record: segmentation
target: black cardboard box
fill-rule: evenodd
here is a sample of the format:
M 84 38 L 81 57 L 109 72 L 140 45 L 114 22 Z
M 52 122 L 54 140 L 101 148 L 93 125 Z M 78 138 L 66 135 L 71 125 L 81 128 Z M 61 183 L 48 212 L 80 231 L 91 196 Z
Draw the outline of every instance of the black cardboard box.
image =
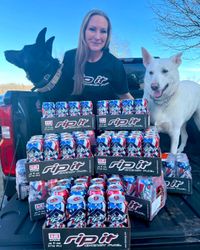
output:
M 132 215 L 139 218 L 149 221 L 151 221 L 160 210 L 165 204 L 164 196 L 163 195 L 159 195 L 153 202 L 139 198 L 133 196 L 127 195 L 126 194 L 126 199 L 128 203 L 128 209 L 130 217 Z
M 134 114 L 132 115 L 111 115 L 101 116 L 97 115 L 96 117 L 97 125 L 97 129 L 102 130 L 143 130 L 147 129 L 150 125 L 150 116 L 147 114 Z
M 127 175 L 148 176 L 160 176 L 161 174 L 161 166 L 162 168 L 161 158 L 139 157 L 125 157 L 105 156 L 96 156 L 95 159 L 95 171 L 96 173 L 117 174 Z
M 122 250 L 130 249 L 130 245 L 131 233 L 130 222 L 128 228 L 113 228 L 109 227 L 103 228 L 68 228 L 54 229 L 46 228 L 44 223 L 42 230 L 43 236 L 43 241 L 44 249 L 47 250 L 59 249 L 66 250 L 84 249 L 87 250 L 105 249 Z
M 46 161 L 36 162 L 26 163 L 26 172 L 27 180 L 29 181 L 44 180 L 48 180 L 57 178 L 61 179 L 69 177 L 84 176 L 89 176 L 94 174 L 94 158 L 92 157 L 90 158 L 78 158 L 62 160 L 58 160 Z
M 186 178 L 164 177 L 167 188 L 167 192 L 170 193 L 188 194 L 192 194 L 192 179 Z
M 43 134 L 48 133 L 58 133 L 75 131 L 80 130 L 92 130 L 96 128 L 96 123 L 94 114 L 89 116 L 70 116 L 59 118 L 61 117 L 47 118 L 41 118 L 41 129 Z
M 38 201 L 33 201 L 29 202 L 29 210 L 30 218 L 32 221 L 39 220 L 43 218 L 45 218 L 46 214 L 45 208 L 46 200 L 42 200 Z

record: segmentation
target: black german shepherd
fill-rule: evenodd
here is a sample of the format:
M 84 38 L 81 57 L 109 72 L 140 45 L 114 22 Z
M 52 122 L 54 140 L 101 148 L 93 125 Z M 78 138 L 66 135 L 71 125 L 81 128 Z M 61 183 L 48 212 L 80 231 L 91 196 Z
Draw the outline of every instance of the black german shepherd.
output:
M 45 41 L 45 36 L 47 29 L 46 27 L 40 31 L 38 35 L 34 44 L 30 45 L 25 45 L 23 49 L 18 51 L 14 50 L 9 50 L 4 52 L 7 61 L 15 65 L 20 68 L 24 69 L 26 73 L 27 78 L 34 84 L 34 88 L 32 90 L 38 89 L 39 92 L 45 92 L 51 90 L 59 80 L 62 73 L 62 64 L 60 64 L 59 60 L 52 57 L 52 48 L 53 42 L 55 37 L 54 36 Z

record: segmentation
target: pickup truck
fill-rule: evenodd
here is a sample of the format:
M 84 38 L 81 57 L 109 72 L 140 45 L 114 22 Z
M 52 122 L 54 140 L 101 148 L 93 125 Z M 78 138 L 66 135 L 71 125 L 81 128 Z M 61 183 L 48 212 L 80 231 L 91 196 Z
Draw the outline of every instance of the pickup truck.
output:
M 21 201 L 17 198 L 15 187 L 15 165 L 18 160 L 26 157 L 25 146 L 31 135 L 41 134 L 40 120 L 41 116 L 41 110 L 36 109 L 36 102 L 39 98 L 37 92 L 21 91 L 7 91 L 4 95 L 0 105 L 0 128 L 1 132 L 0 155 L 4 186 L 4 194 L 7 198 L 7 202 L 0 212 L 0 249 L 5 250 L 43 250 L 42 233 L 42 228 L 43 220 L 35 221 L 31 221 L 29 215 L 29 209 L 27 200 Z M 191 118 L 188 124 L 187 128 L 189 135 L 188 142 L 185 151 L 189 158 L 192 169 L 193 186 L 191 195 L 172 194 L 168 194 L 166 205 L 151 222 L 131 217 L 131 249 L 145 249 L 152 250 L 161 249 L 165 250 L 172 249 L 193 249 L 191 250 L 200 249 L 200 150 L 200 135 Z M 128 77 L 130 93 L 136 98 L 142 97 L 143 92 L 139 85 L 143 83 L 144 69 L 141 58 L 135 59 L 129 59 L 122 59 Z M 161 150 L 166 153 L 169 149 L 169 137 L 161 133 Z

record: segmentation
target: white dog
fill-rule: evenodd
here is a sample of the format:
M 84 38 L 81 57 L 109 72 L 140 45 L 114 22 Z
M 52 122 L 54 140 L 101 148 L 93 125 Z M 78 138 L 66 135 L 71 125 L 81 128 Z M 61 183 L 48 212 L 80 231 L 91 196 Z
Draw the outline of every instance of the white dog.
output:
M 157 127 L 159 132 L 167 133 L 171 139 L 171 147 L 170 152 L 175 154 L 184 150 L 188 137 L 186 130 L 186 123 L 194 114 L 194 120 L 199 130 L 200 130 L 200 84 L 190 81 L 179 81 L 179 75 L 178 68 L 181 63 L 181 53 L 166 59 L 156 59 L 152 57 L 146 49 L 142 48 L 143 61 L 146 71 L 144 81 L 144 98 L 148 99 L 150 112 L 151 122 Z M 181 136 L 181 143 L 178 148 L 180 134 Z

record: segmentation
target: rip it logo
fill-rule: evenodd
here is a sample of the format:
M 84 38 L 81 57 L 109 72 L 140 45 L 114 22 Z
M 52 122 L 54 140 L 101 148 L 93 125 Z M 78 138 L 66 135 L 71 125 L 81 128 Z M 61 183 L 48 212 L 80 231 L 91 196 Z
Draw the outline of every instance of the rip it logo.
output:
M 116 127 L 130 126 L 134 126 L 138 124 L 141 120 L 140 118 L 136 118 L 132 117 L 129 119 L 122 119 L 118 117 L 119 118 L 113 119 L 112 119 L 108 122 L 108 126 L 110 126 L 114 125 Z
M 55 128 L 57 128 L 61 127 L 65 129 L 68 128 L 73 128 L 82 127 L 86 126 L 86 125 L 89 121 L 89 119 L 84 119 L 82 118 L 78 120 L 71 120 L 65 119 L 64 121 L 60 121 L 56 123 Z
M 179 188 L 184 185 L 184 182 L 179 180 L 174 179 L 172 182 L 171 182 L 167 180 L 165 180 L 167 188 Z
M 85 165 L 85 162 L 81 162 L 75 161 L 70 165 L 71 164 L 62 164 L 56 163 L 52 165 L 48 166 L 47 166 L 43 169 L 42 174 L 45 174 L 49 172 L 53 174 L 51 175 L 61 174 L 65 174 L 69 172 L 70 171 L 77 171 Z
M 127 171 L 131 169 L 140 170 L 144 170 L 153 163 L 151 163 L 151 162 L 143 160 L 139 160 L 136 164 L 136 162 L 126 161 L 123 159 L 119 160 L 121 161 L 115 161 L 111 162 L 111 164 L 109 166 L 110 170 L 112 168 L 116 168 L 120 171 L 127 170 Z
M 85 245 L 100 244 L 110 244 L 113 240 L 118 238 L 119 236 L 118 234 L 108 233 L 106 232 L 101 235 L 103 236 L 91 235 L 87 235 L 83 233 L 79 233 L 78 235 L 72 235 L 67 237 L 64 243 L 64 244 L 68 245 L 74 242 L 74 244 L 78 247 L 84 247 Z
M 136 200 L 131 200 L 129 203 L 128 207 L 129 211 L 135 211 L 139 210 L 142 206 L 142 204 L 139 204 L 141 203 L 134 201 Z

